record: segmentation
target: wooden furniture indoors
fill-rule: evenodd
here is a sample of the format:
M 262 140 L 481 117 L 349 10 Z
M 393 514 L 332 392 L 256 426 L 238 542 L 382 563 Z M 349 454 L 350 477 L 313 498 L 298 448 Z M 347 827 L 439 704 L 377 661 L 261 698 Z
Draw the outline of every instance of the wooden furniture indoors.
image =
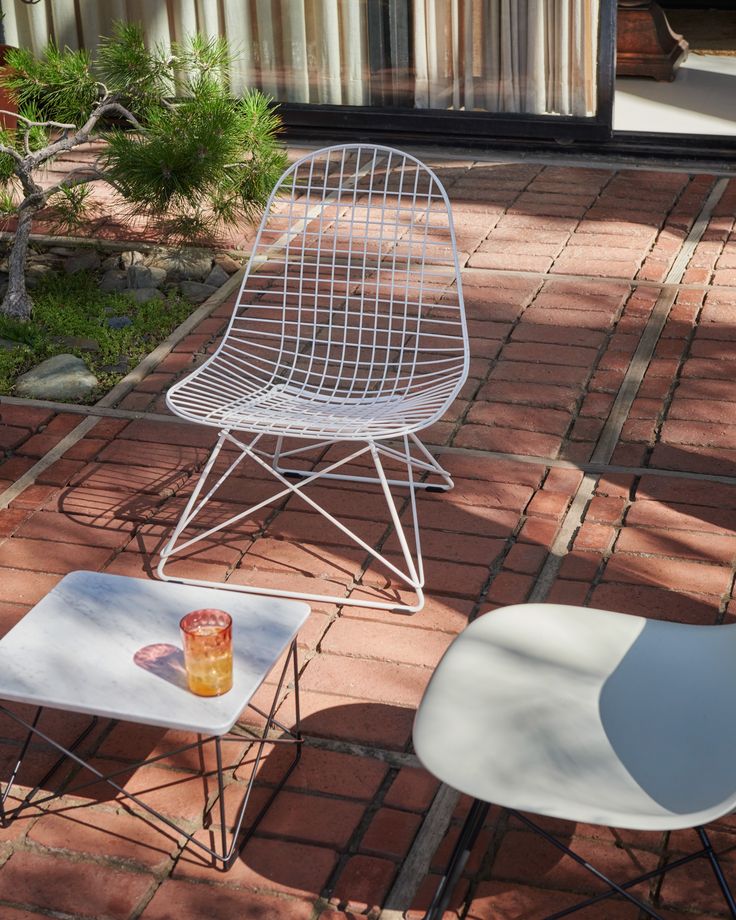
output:
M 618 0 L 617 53 L 617 76 L 645 76 L 660 80 L 673 81 L 677 69 L 687 56 L 689 46 L 684 37 L 673 32 L 661 7 L 652 0 Z

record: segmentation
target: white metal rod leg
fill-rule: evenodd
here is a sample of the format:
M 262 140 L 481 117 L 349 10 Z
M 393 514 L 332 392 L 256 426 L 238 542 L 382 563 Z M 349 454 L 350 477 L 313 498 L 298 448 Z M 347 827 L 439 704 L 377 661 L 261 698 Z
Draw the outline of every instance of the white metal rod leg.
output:
M 297 598 L 317 602 L 416 613 L 424 604 L 423 577 L 414 482 L 408 440 L 404 437 L 404 455 L 394 452 L 407 463 L 407 484 L 410 488 L 416 562 L 409 547 L 390 488 L 391 481 L 387 479 L 380 458 L 381 448 L 373 442 L 359 448 L 347 457 L 330 464 L 324 471 L 304 473 L 298 482 L 292 482 L 265 460 L 255 448 L 260 436 L 246 446 L 229 432 L 224 431 L 206 464 L 169 541 L 162 551 L 157 570 L 158 577 L 164 580 L 262 595 Z M 166 565 L 170 558 L 289 494 L 298 496 L 389 570 L 417 594 L 414 604 L 274 589 L 189 578 L 165 573 Z M 378 475 L 375 481 L 381 484 L 401 549 L 406 571 L 402 570 L 333 516 L 302 490 L 311 483 L 328 476 L 335 470 L 367 452 L 371 453 Z M 187 539 L 181 539 L 187 526 L 195 520 L 225 480 L 246 457 L 270 473 L 285 487 L 273 496 L 242 511 Z M 225 441 L 230 441 L 240 449 L 240 454 L 201 499 L 199 499 Z

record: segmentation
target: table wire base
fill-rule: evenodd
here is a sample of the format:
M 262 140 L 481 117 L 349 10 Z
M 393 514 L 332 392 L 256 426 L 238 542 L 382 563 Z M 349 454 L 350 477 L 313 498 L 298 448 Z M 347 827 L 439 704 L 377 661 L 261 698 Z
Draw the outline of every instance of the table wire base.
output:
M 0 703 L 0 713 L 24 727 L 27 731 L 19 755 L 4 789 L 0 785 L 0 827 L 6 827 L 30 806 L 38 807 L 103 782 L 127 800 L 207 854 L 222 871 L 228 871 L 297 765 L 301 756 L 302 741 L 300 718 L 297 648 L 294 640 L 280 674 L 268 714 L 250 702 L 248 707 L 267 721 L 260 735 L 237 723 L 225 734 L 206 737 L 198 735 L 196 741 L 150 758 L 128 764 L 114 772 L 105 774 L 75 752 L 100 722 L 100 716 L 93 716 L 84 729 L 67 747 L 52 738 L 38 727 L 44 707 L 38 707 L 31 722 L 27 721 Z M 205 744 L 214 744 L 217 769 L 201 772 L 203 777 L 215 774 L 217 782 L 216 794 L 204 810 L 204 827 L 211 826 L 213 813 L 217 805 L 219 821 L 219 845 L 209 846 L 133 793 L 125 790 L 115 779 L 125 774 L 196 748 L 202 753 Z M 248 804 L 266 745 L 289 744 L 294 746 L 294 755 L 285 772 L 245 831 L 241 834 Z M 246 740 L 256 745 L 256 752 L 247 785 L 229 836 L 226 822 L 224 793 L 226 772 L 235 775 L 248 751 L 247 747 L 238 763 L 225 766 L 222 747 L 225 742 Z M 34 736 L 61 753 L 59 757 L 23 798 L 11 808 L 6 807 L 11 791 L 18 780 L 22 765 Z M 295 716 L 293 728 L 288 728 L 274 717 L 284 683 L 290 670 L 293 675 Z M 56 790 L 37 797 L 47 783 L 66 761 L 71 761 L 72 769 Z M 81 770 L 89 771 L 94 777 L 79 784 L 69 785 Z M 111 727 L 118 724 L 118 720 L 110 720 Z M 277 731 L 280 735 L 271 737 L 271 733 Z

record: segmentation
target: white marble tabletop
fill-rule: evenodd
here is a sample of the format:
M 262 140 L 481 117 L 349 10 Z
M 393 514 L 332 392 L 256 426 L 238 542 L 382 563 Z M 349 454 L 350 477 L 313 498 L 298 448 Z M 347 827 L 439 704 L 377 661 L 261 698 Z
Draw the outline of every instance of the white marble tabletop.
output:
M 14 627 L 0 641 L 0 700 L 14 701 L 212 735 L 227 732 L 308 617 L 309 605 L 296 601 L 172 583 L 80 571 L 69 574 Z M 179 621 L 189 611 L 208 607 L 226 610 L 233 618 L 233 688 L 221 697 L 203 698 L 192 694 L 186 686 Z

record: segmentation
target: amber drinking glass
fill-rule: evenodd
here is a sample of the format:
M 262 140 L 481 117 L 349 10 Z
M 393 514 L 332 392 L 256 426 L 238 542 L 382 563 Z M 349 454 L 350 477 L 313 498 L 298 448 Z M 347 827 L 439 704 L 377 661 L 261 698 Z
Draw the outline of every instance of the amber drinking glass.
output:
M 202 609 L 191 612 L 184 616 L 180 622 L 184 647 L 185 665 L 189 689 L 195 694 L 202 696 L 219 696 L 230 690 L 233 683 L 232 630 L 232 619 L 226 612 L 215 609 Z

